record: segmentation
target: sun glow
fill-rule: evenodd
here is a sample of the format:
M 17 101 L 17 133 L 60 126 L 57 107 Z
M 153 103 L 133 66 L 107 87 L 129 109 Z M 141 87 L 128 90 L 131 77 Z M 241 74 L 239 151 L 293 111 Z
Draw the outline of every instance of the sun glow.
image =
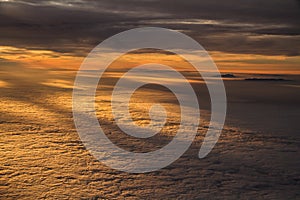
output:
M 78 67 L 82 61 L 83 59 L 82 57 L 74 56 L 70 54 L 66 54 L 52 51 L 48 50 L 32 50 L 24 48 L 20 48 L 9 46 L 0 46 L 0 49 L 1 59 L 6 61 L 8 62 L 19 63 L 31 68 L 62 68 L 73 69 Z
M 300 74 L 299 64 L 300 62 L 300 56 L 269 55 L 243 54 L 237 54 L 214 51 L 210 51 L 209 53 L 221 72 L 250 73 L 269 73 L 273 74 L 277 73 L 290 74 Z M 73 69 L 78 69 L 84 58 L 84 57 L 79 56 L 68 53 L 62 53 L 49 50 L 35 50 L 10 46 L 0 46 L 1 62 L 8 62 L 17 64 L 21 64 L 27 67 L 34 68 L 50 68 Z M 116 60 L 119 62 L 113 62 L 112 65 L 115 69 L 124 69 L 148 63 L 158 63 L 174 67 L 178 70 L 188 70 L 192 66 L 181 57 L 174 54 L 163 52 L 140 52 L 138 53 L 134 52 L 132 53 L 127 53 Z M 109 53 L 104 56 L 111 56 Z

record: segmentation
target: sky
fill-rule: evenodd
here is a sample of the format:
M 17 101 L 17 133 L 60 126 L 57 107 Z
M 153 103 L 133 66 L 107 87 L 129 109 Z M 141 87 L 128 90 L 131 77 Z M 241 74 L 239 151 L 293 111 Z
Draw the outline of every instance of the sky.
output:
M 155 0 L 102 0 L 48 1 L 32 0 L 28 1 L 12 0 L 0 0 L 0 67 L 22 65 L 30 67 L 37 67 L 78 69 L 84 57 L 98 44 L 108 37 L 131 28 L 152 26 L 174 29 L 186 34 L 200 43 L 210 54 L 221 71 L 231 72 L 278 73 L 300 74 L 300 1 L 296 0 L 226 0 L 222 1 L 216 0 L 205 1 L 201 0 L 165 0 L 161 1 Z

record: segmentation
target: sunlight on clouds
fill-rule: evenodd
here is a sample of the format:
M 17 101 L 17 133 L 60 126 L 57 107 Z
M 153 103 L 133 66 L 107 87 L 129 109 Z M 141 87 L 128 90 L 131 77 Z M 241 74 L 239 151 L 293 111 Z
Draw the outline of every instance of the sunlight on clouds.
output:
M 213 59 L 221 71 L 226 72 L 230 71 L 231 72 L 259 73 L 269 73 L 276 74 L 274 73 L 293 74 L 300 74 L 299 64 L 300 62 L 300 56 L 292 56 L 292 57 L 281 55 L 267 55 L 245 54 L 239 54 L 227 53 L 215 51 L 211 51 L 210 54 Z
M 300 56 L 270 55 L 242 54 L 227 53 L 218 51 L 210 51 L 209 53 L 221 72 L 227 72 L 268 73 L 300 74 L 299 64 L 300 62 Z M 80 66 L 84 58 L 70 54 L 63 53 L 46 50 L 35 50 L 23 48 L 19 48 L 10 46 L 0 46 L 1 59 L 2 59 L 16 63 L 20 63 L 27 67 L 34 68 L 50 68 L 73 69 L 78 69 Z M 193 70 L 193 67 L 181 56 L 167 52 L 157 52 L 154 50 L 153 52 L 149 51 L 135 51 L 125 54 L 118 58 L 111 64 L 110 68 L 116 70 L 125 70 L 137 66 L 149 63 L 157 63 L 173 67 L 180 71 Z M 115 52 L 108 51 L 107 53 L 100 55 L 94 59 L 95 63 L 92 63 L 96 70 L 99 66 L 99 58 L 103 59 L 117 56 Z M 191 58 L 204 63 L 205 62 L 204 57 L 201 57 L 201 51 L 198 57 Z M 57 86 L 62 83 L 54 83 Z M 189 54 L 188 52 L 184 52 L 184 54 Z M 59 85 L 64 87 L 67 85 Z
M 73 89 L 73 82 L 71 81 L 62 80 L 58 79 L 48 79 L 47 81 L 40 83 L 43 85 L 49 86 L 51 87 L 66 88 Z
M 162 25 L 163 24 L 168 25 L 172 24 L 191 25 L 214 25 L 222 27 L 240 27 L 247 28 L 245 27 L 251 28 L 249 27 L 256 28 L 285 28 L 289 27 L 288 25 L 284 24 L 267 24 L 253 23 L 237 22 L 225 20 L 202 19 L 195 19 L 191 18 L 189 19 L 169 19 L 147 20 L 143 20 L 140 22 L 146 23 Z M 182 30 L 185 31 L 187 30 Z
M 0 81 L 0 88 L 6 88 L 10 87 L 10 84 L 8 82 L 1 80 Z
M 80 64 L 83 58 L 70 55 L 56 52 L 48 50 L 32 50 L 24 48 L 20 48 L 9 46 L 0 46 L 1 59 L 5 59 L 14 62 L 21 63 L 28 67 L 37 68 L 73 68 L 71 69 L 77 68 Z

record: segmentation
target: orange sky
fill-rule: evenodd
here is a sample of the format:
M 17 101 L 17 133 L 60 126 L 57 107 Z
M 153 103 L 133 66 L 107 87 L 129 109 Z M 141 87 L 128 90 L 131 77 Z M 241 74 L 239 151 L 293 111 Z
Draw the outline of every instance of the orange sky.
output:
M 250 54 L 237 54 L 214 51 L 211 51 L 210 54 L 221 72 L 229 72 L 236 73 L 245 72 L 249 73 L 290 74 L 300 74 L 299 64 L 300 62 L 300 56 L 295 56 L 291 57 L 287 56 L 270 56 Z M 36 68 L 49 68 L 72 69 L 78 69 L 84 57 L 76 56 L 69 54 L 65 54 L 47 50 L 30 50 L 23 48 L 19 48 L 8 46 L 0 46 L 1 58 L 9 62 L 17 63 L 27 67 Z M 173 66 L 179 62 L 181 62 L 182 68 L 186 70 L 185 65 L 181 58 L 178 56 L 166 54 L 152 53 L 145 53 L 143 54 L 128 54 L 119 59 L 116 65 L 123 67 L 128 66 L 145 64 L 149 62 L 153 62 Z

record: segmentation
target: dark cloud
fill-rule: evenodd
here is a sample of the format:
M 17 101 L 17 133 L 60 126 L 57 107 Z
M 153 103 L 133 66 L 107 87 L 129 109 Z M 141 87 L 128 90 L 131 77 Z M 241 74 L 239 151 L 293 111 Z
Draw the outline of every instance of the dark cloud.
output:
M 299 55 L 300 39 L 300 28 L 299 24 L 300 14 L 299 0 L 269 0 L 261 1 L 257 0 L 247 1 L 230 0 L 224 1 L 213 0 L 207 1 L 192 0 L 186 1 L 171 0 L 159 1 L 153 0 L 107 1 L 82 1 L 78 0 L 72 1 L 16 1 L 4 2 L 0 1 L 0 45 L 7 45 L 31 49 L 46 49 L 69 54 L 84 55 L 96 45 L 106 38 L 121 31 L 142 26 L 156 26 L 170 28 L 182 31 L 196 39 L 208 50 L 238 53 L 249 53 L 273 55 Z

